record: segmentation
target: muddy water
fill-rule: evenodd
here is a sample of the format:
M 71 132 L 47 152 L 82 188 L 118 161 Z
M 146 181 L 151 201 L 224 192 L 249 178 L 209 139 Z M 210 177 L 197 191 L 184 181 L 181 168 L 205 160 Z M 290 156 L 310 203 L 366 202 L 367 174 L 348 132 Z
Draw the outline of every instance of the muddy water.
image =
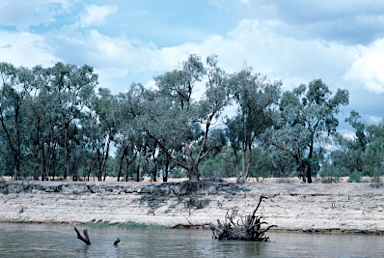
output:
M 344 257 L 384 257 L 384 236 L 368 235 L 337 235 L 269 232 L 271 242 L 267 243 L 243 242 L 232 241 L 220 242 L 211 239 L 211 232 L 204 230 L 139 229 L 123 229 L 111 226 L 105 227 L 92 227 L 88 229 L 92 245 L 86 245 L 76 238 L 76 234 L 71 225 L 31 224 L 20 224 L 0 223 L 0 257 L 98 257 Z M 118 236 L 121 240 L 117 247 L 112 244 Z M 84 229 L 84 226 L 78 226 L 79 229 Z

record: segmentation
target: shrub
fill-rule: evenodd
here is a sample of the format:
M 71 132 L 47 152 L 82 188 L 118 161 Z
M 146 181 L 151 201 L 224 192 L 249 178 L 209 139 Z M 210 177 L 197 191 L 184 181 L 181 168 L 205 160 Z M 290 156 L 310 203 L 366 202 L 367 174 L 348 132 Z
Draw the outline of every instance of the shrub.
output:
M 326 163 L 324 163 L 320 171 L 320 175 L 322 178 L 322 182 L 325 183 L 338 183 L 340 179 L 341 174 L 336 167 L 330 164 Z
M 358 183 L 362 182 L 361 181 L 361 177 L 363 176 L 362 173 L 356 170 L 354 170 L 350 175 L 348 181 L 348 182 L 353 183 L 353 182 Z

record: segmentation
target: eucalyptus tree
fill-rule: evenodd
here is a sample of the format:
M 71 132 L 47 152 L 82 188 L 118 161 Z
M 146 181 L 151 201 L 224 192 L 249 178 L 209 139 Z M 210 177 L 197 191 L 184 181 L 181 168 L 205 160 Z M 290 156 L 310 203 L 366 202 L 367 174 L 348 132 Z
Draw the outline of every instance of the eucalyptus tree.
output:
M 281 150 L 286 151 L 295 159 L 299 176 L 308 183 L 312 183 L 312 171 L 315 165 L 314 153 L 316 145 L 327 139 L 327 135 L 335 134 L 338 123 L 336 116 L 339 112 L 341 107 L 348 104 L 348 91 L 338 89 L 334 96 L 328 87 L 319 79 L 310 82 L 308 86 L 303 84 L 291 91 L 287 91 L 283 93 L 280 103 L 280 117 L 274 128 L 268 130 L 268 137 L 271 144 Z
M 124 167 L 125 173 L 124 177 L 125 181 L 129 180 L 130 171 L 135 171 L 136 175 L 136 181 L 140 180 L 141 161 L 142 153 L 145 148 L 148 137 L 146 135 L 144 129 L 142 129 L 138 119 L 144 115 L 146 103 L 146 98 L 144 97 L 146 90 L 143 85 L 133 82 L 125 93 L 121 93 L 116 97 L 117 103 L 116 109 L 115 111 L 116 119 L 120 121 L 120 125 L 117 129 L 116 139 L 117 145 L 117 160 L 119 161 L 118 170 L 118 176 L 117 180 L 119 181 Z
M 200 162 L 212 151 L 217 150 L 222 146 L 222 142 L 216 142 L 208 146 L 208 142 L 211 136 L 210 131 L 213 124 L 217 121 L 223 110 L 229 103 L 229 94 L 227 86 L 227 75 L 217 65 L 217 60 L 216 56 L 209 56 L 206 61 L 206 68 L 198 55 L 190 55 L 187 61 L 183 62 L 182 67 L 154 78 L 158 89 L 149 100 L 146 109 L 146 115 L 141 118 L 142 124 L 148 136 L 154 140 L 167 157 L 178 166 L 184 168 L 187 172 L 189 180 L 195 182 L 200 180 L 199 166 Z M 203 88 L 205 81 L 205 90 L 200 100 L 195 99 L 194 95 L 200 86 Z M 171 151 L 177 151 L 176 155 Z M 177 150 L 181 149 L 181 153 Z
M 367 130 L 366 132 L 368 143 L 366 150 L 364 162 L 364 169 L 367 174 L 373 178 L 377 187 L 381 184 L 381 176 L 384 171 L 384 120 L 383 118 L 379 124 L 374 124 L 367 126 Z
M 14 179 L 19 178 L 22 153 L 23 135 L 25 132 L 26 126 L 24 125 L 23 110 L 25 102 L 25 98 L 32 87 L 31 84 L 31 72 L 29 69 L 21 67 L 17 68 L 8 63 L 0 63 L 0 74 L 1 78 L 0 97 L 0 122 L 4 137 L 12 154 L 13 168 L 13 175 Z
M 271 82 L 257 73 L 253 73 L 252 69 L 247 67 L 238 73 L 233 75 L 229 81 L 229 84 L 237 107 L 236 114 L 233 118 L 227 120 L 227 134 L 234 150 L 241 149 L 241 173 L 237 173 L 237 183 L 244 183 L 248 176 L 250 167 L 252 164 L 252 151 L 255 146 L 256 141 L 265 130 L 272 125 L 272 114 L 280 96 L 281 88 L 281 82 L 277 81 Z
M 46 166 L 47 159 L 44 149 L 44 131 L 50 126 L 45 119 L 47 113 L 45 104 L 39 96 L 41 90 L 45 83 L 41 75 L 44 70 L 41 66 L 35 66 L 29 75 L 29 82 L 32 86 L 30 91 L 26 94 L 23 116 L 25 121 L 28 126 L 28 137 L 25 137 L 24 149 L 26 153 L 24 155 L 28 163 L 28 170 L 32 171 L 33 169 L 32 176 L 36 181 L 40 175 L 43 181 L 48 177 Z
M 342 134 L 336 133 L 334 139 L 334 145 L 337 149 L 331 152 L 330 156 L 333 164 L 340 172 L 347 171 L 351 174 L 354 172 L 358 173 L 363 174 L 364 162 L 364 157 L 368 142 L 367 138 L 366 133 L 367 126 L 358 112 L 352 110 L 349 117 L 344 120 L 349 123 L 355 130 L 355 136 L 352 138 L 343 136 Z
M 99 167 L 98 180 L 105 180 L 107 169 L 107 165 L 110 153 L 110 149 L 111 141 L 114 141 L 118 128 L 120 124 L 119 120 L 116 115 L 117 105 L 117 101 L 116 96 L 112 95 L 109 89 L 103 88 L 98 88 L 98 94 L 93 96 L 91 99 L 91 108 L 94 112 L 96 117 L 97 129 L 97 134 L 95 135 L 97 138 L 98 146 L 96 150 L 99 163 Z
M 50 133 L 48 133 L 49 139 L 46 139 L 52 147 L 50 149 L 52 156 L 58 155 L 57 150 L 62 149 L 64 153 L 63 164 L 63 176 L 66 180 L 70 167 L 70 141 L 74 139 L 70 139 L 70 127 L 80 127 L 80 119 L 84 113 L 89 111 L 90 100 L 94 93 L 94 89 L 97 84 L 98 76 L 93 72 L 93 68 L 87 65 L 80 67 L 73 65 L 66 65 L 62 63 L 57 63 L 52 67 L 44 69 L 42 76 L 46 83 L 40 90 L 40 93 L 45 102 L 46 114 L 46 120 L 49 124 Z

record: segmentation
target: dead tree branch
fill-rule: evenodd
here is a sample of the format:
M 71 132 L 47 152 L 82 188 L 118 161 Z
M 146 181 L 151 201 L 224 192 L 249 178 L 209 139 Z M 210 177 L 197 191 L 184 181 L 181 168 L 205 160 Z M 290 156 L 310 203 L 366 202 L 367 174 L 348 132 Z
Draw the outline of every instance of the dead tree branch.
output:
M 89 245 L 91 244 L 88 233 L 87 229 L 86 228 L 83 232 L 84 234 L 84 238 L 76 227 L 74 227 L 74 231 L 75 230 L 77 234 L 77 238 L 84 242 L 85 244 Z

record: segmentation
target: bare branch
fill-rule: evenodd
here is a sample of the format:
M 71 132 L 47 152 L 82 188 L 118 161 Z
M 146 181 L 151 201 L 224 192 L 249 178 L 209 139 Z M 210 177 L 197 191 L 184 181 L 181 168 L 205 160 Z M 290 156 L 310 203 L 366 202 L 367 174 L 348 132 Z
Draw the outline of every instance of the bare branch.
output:
M 85 244 L 89 245 L 91 244 L 88 233 L 87 229 L 86 229 L 82 232 L 84 232 L 84 235 L 85 237 L 82 236 L 79 231 L 75 226 L 74 229 L 75 230 L 77 234 L 77 238 L 84 242 Z

